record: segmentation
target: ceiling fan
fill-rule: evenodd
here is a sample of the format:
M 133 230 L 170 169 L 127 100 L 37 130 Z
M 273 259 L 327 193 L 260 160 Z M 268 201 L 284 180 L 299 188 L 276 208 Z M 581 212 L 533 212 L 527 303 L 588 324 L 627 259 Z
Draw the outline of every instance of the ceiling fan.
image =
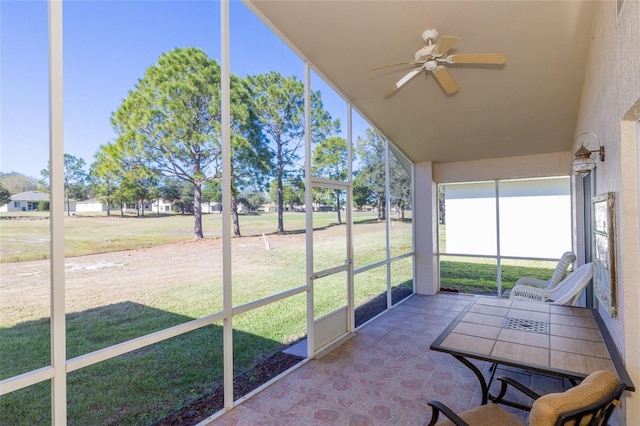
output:
M 400 65 L 412 64 L 417 66 L 401 78 L 394 85 L 386 94 L 387 96 L 392 94 L 423 70 L 428 72 L 432 72 L 438 82 L 447 95 L 458 92 L 459 88 L 457 84 L 448 70 L 443 64 L 481 64 L 498 65 L 506 63 L 507 57 L 503 54 L 446 54 L 460 39 L 456 37 L 444 36 L 435 44 L 434 43 L 438 36 L 438 31 L 434 29 L 428 29 L 422 33 L 423 40 L 427 45 L 416 51 L 413 60 L 371 68 L 369 71 Z

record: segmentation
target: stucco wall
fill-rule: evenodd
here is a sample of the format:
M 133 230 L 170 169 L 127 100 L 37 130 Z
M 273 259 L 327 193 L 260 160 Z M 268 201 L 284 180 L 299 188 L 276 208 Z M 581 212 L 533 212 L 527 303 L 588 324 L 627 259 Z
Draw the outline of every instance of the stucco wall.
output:
M 638 155 L 634 121 L 640 119 L 633 111 L 639 106 L 640 94 L 640 2 L 636 0 L 626 0 L 619 17 L 616 16 L 616 1 L 604 1 L 599 3 L 595 12 L 586 74 L 575 135 L 584 132 L 594 132 L 607 149 L 605 163 L 598 161 L 595 176 L 595 194 L 615 192 L 617 201 L 616 211 L 617 231 L 618 293 L 619 305 L 617 318 L 610 318 L 606 310 L 600 309 L 636 386 L 640 385 L 640 323 L 638 311 L 640 303 L 640 293 L 638 223 Z M 626 425 L 640 424 L 640 396 L 627 393 L 626 404 Z M 625 421 L 619 416 L 620 423 Z

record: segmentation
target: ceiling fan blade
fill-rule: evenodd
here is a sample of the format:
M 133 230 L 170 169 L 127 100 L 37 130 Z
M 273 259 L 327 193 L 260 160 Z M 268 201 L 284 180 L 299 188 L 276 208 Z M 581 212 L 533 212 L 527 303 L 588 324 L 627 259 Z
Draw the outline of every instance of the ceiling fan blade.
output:
M 391 67 L 402 65 L 413 64 L 417 64 L 421 63 L 414 60 L 410 60 L 412 61 L 406 61 L 395 63 L 378 66 L 368 69 L 368 71 L 373 71 L 386 68 Z
M 447 36 L 443 36 L 430 53 L 433 55 L 439 55 L 444 54 L 456 44 L 460 39 L 456 37 Z
M 503 54 L 455 54 L 449 56 L 445 62 L 459 64 L 502 64 L 506 63 L 507 57 Z
M 443 66 L 439 66 L 433 73 L 438 82 L 441 86 L 444 91 L 449 95 L 458 92 L 459 88 L 452 76 L 447 69 Z
M 387 96 L 393 93 L 401 87 L 421 71 L 422 71 L 423 67 L 424 66 L 421 66 L 411 71 L 404 76 L 389 89 L 386 93 Z

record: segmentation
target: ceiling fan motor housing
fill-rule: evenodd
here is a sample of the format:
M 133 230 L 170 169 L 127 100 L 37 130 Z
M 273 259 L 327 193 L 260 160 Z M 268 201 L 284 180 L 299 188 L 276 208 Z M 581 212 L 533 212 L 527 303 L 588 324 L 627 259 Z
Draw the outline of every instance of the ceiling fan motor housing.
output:
M 430 44 L 438 37 L 438 31 L 434 29 L 428 29 L 423 32 L 422 37 L 425 43 Z

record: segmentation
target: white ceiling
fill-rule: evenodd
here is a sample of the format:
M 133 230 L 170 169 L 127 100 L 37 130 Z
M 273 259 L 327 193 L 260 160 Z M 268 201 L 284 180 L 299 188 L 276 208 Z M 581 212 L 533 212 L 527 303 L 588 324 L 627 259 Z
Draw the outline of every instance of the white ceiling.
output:
M 590 39 L 593 1 L 393 1 L 337 1 L 319 0 L 277 1 L 253 0 L 248 3 L 260 15 L 300 54 L 349 101 L 413 161 L 448 162 L 569 151 L 572 146 Z M 412 67 L 399 66 L 373 72 L 366 70 L 376 66 L 413 59 L 414 52 L 425 45 L 420 35 L 426 28 L 436 28 L 440 34 L 459 37 L 461 41 L 448 53 L 504 53 L 509 57 L 505 66 L 448 65 L 449 69 L 461 90 L 447 97 L 432 75 L 422 72 L 389 98 L 384 93 Z

